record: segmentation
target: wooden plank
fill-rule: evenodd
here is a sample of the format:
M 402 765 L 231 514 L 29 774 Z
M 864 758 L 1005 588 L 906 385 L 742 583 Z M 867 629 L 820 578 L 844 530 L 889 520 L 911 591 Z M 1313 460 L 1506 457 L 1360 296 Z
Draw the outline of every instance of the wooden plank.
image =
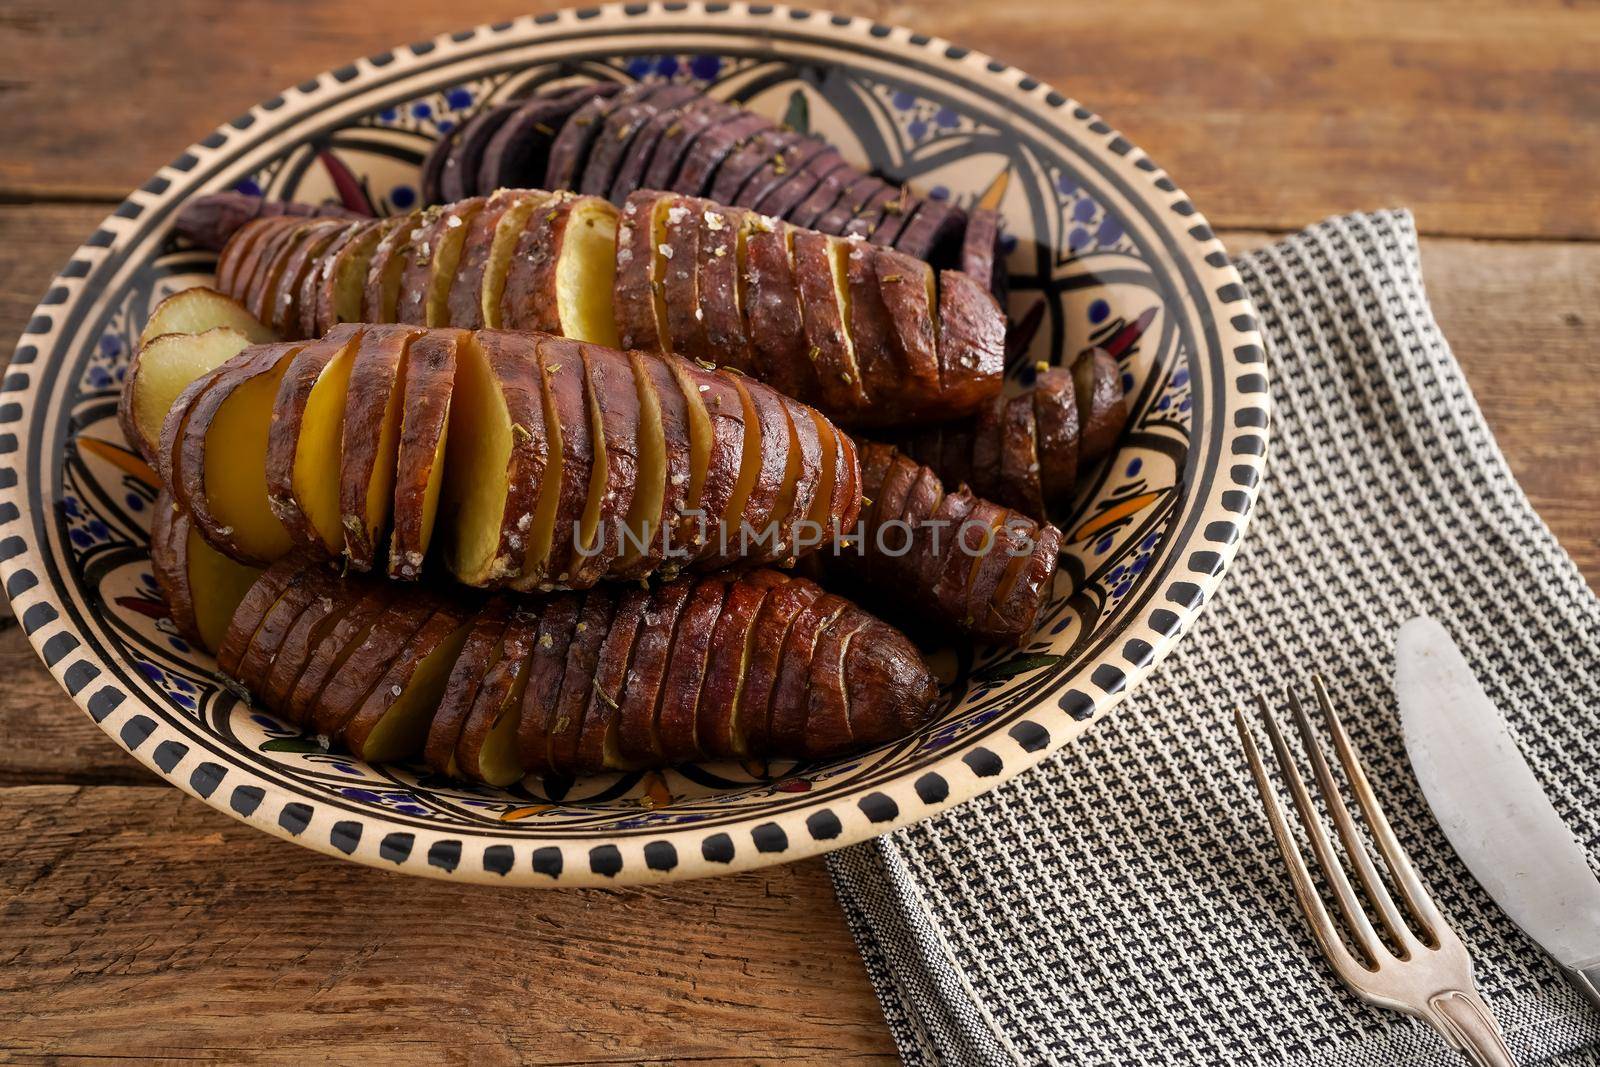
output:
M 871 0 L 832 0 L 828 7 L 903 23 L 992 54 L 1082 99 L 1168 167 L 1216 227 L 1294 229 L 1332 212 L 1403 204 L 1412 206 L 1429 234 L 1600 238 L 1600 198 L 1587 194 L 1600 167 L 1600 108 L 1596 108 L 1600 6 L 1560 2 L 1438 4 L 1432 0 L 1350 0 L 1344 3 L 1262 5 L 1254 0 L 1183 4 L 1160 0 L 1088 5 L 1035 0 L 990 4 L 943 0 L 887 8 Z M 279 89 L 359 56 L 507 15 L 496 0 L 392 0 L 377 18 L 361 4 L 243 5 L 222 0 L 189 0 L 182 4 L 130 4 L 117 0 L 9 0 L 0 33 L 8 138 L 0 164 L 0 194 L 119 198 L 192 141 Z M 531 13 L 563 6 L 562 0 L 537 0 L 517 6 Z
M 167 789 L 33 787 L 0 790 L 0 934 L 0 1060 L 52 1057 L 207 1058 L 232 1063 L 378 1062 L 504 1064 L 799 1061 L 853 1063 L 893 1061 L 893 1047 L 819 860 L 726 879 L 648 889 L 513 893 L 416 879 L 325 859 L 242 826 Z

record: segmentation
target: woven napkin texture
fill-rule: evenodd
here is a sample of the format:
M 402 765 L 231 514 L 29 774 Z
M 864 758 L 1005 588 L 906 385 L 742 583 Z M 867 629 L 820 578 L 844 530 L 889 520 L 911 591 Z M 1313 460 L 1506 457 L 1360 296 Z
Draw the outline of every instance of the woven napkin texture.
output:
M 1600 1018 L 1470 877 L 1435 823 L 1406 761 L 1392 688 L 1394 634 L 1415 613 L 1440 618 L 1462 647 L 1554 803 L 1596 863 L 1600 848 L 1600 604 L 1516 485 L 1427 305 L 1412 218 L 1398 212 L 1336 218 L 1239 260 L 1268 335 L 1274 409 L 1269 474 L 1246 540 L 1221 589 L 1176 650 L 1104 722 L 1035 770 L 943 816 L 831 856 L 835 885 L 902 1054 L 909 1063 L 1456 1065 L 1465 1062 L 1420 1022 L 1359 1003 L 1322 960 L 1301 917 L 1242 755 L 1231 713 L 1263 693 L 1284 713 L 1288 688 L 1310 695 L 1310 672 L 1320 669 L 1402 842 L 1475 961 L 1478 982 L 1520 1062 L 1600 1063 Z

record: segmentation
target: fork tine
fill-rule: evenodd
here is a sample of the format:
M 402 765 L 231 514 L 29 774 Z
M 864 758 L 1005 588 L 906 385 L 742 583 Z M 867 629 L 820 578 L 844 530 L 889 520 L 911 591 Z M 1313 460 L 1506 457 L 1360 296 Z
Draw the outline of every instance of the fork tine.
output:
M 1445 936 L 1454 937 L 1454 931 L 1444 922 L 1431 896 L 1422 884 L 1414 866 L 1393 832 L 1329 698 L 1320 675 L 1313 675 L 1313 682 L 1321 711 L 1328 724 L 1341 765 L 1363 812 L 1363 816 L 1410 910 L 1419 923 L 1424 939 L 1437 946 Z
M 1358 835 L 1348 807 L 1342 796 L 1304 706 L 1296 694 L 1290 693 L 1290 702 L 1299 732 L 1320 790 L 1358 877 L 1368 897 L 1376 904 L 1383 924 L 1395 942 L 1409 954 L 1418 942 L 1406 924 L 1373 864 L 1369 851 Z
M 1284 737 L 1264 698 L 1260 698 L 1260 705 L 1271 743 L 1302 821 L 1302 827 L 1327 880 L 1332 887 L 1345 919 L 1356 940 L 1356 947 L 1364 954 L 1369 965 L 1375 968 L 1385 949 L 1352 888 L 1313 803 Z M 1339 803 L 1339 797 L 1324 798 L 1330 807 Z
M 1235 721 L 1253 778 L 1262 800 L 1275 841 L 1289 872 L 1297 901 L 1316 941 L 1334 970 L 1347 980 L 1352 973 L 1364 969 L 1364 964 L 1353 956 L 1329 914 L 1316 888 L 1301 852 L 1289 828 L 1284 810 L 1267 774 L 1261 756 L 1242 710 L 1235 708 Z

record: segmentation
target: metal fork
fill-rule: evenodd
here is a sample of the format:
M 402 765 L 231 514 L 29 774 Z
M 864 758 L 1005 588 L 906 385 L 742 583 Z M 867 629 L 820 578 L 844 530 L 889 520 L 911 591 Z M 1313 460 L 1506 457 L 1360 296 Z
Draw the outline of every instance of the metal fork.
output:
M 1345 731 L 1335 713 L 1320 676 L 1313 675 L 1316 696 L 1351 791 L 1417 929 L 1408 925 L 1378 874 L 1326 760 L 1305 708 L 1294 694 L 1289 694 L 1294 716 L 1320 792 L 1367 899 L 1374 904 L 1388 943 L 1380 936 L 1348 879 L 1277 722 L 1264 698 L 1258 702 L 1282 775 L 1286 780 L 1317 862 L 1337 899 L 1335 904 L 1353 943 L 1347 943 L 1315 885 L 1242 711 L 1235 710 L 1235 721 L 1280 852 L 1289 869 L 1298 903 L 1324 956 L 1341 979 L 1366 1002 L 1421 1018 L 1479 1067 L 1516 1067 L 1496 1021 L 1474 985 L 1471 959 L 1455 931 L 1444 921 L 1385 817 Z

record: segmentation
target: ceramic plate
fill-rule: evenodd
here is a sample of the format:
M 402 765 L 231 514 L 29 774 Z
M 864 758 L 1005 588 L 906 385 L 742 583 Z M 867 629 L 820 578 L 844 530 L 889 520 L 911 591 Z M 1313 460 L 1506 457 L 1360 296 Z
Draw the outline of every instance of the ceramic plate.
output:
M 110 737 L 176 786 L 253 826 L 335 856 L 431 877 L 541 886 L 644 882 L 756 868 L 857 842 L 973 797 L 1036 764 L 1102 717 L 1172 646 L 1223 576 L 1251 510 L 1267 447 L 1268 390 L 1257 322 L 1221 244 L 1167 174 L 1096 115 L 1024 73 L 945 41 L 859 19 L 766 5 L 688 3 L 583 9 L 496 24 L 375 55 L 305 81 L 218 128 L 135 190 L 63 267 L 27 327 L 0 388 L 0 573 L 20 621 L 54 676 Z M 419 161 L 436 138 L 483 107 L 565 82 L 599 78 L 688 82 L 824 136 L 853 157 L 933 195 L 999 206 L 1008 221 L 1015 380 L 1097 343 L 1119 352 L 1133 416 L 1119 451 L 1087 480 L 1069 517 L 1057 588 L 1031 641 L 1019 649 L 953 648 L 936 653 L 947 708 L 934 726 L 896 743 L 836 762 L 691 765 L 664 773 L 528 781 L 510 790 L 468 787 L 409 766 L 371 766 L 305 739 L 217 683 L 211 660 L 177 636 L 153 585 L 146 548 L 153 476 L 124 445 L 113 414 L 129 351 L 152 307 L 171 291 L 209 280 L 213 256 L 181 247 L 170 234 L 175 212 L 193 194 L 233 188 L 305 200 L 339 199 L 387 214 L 416 204 Z

